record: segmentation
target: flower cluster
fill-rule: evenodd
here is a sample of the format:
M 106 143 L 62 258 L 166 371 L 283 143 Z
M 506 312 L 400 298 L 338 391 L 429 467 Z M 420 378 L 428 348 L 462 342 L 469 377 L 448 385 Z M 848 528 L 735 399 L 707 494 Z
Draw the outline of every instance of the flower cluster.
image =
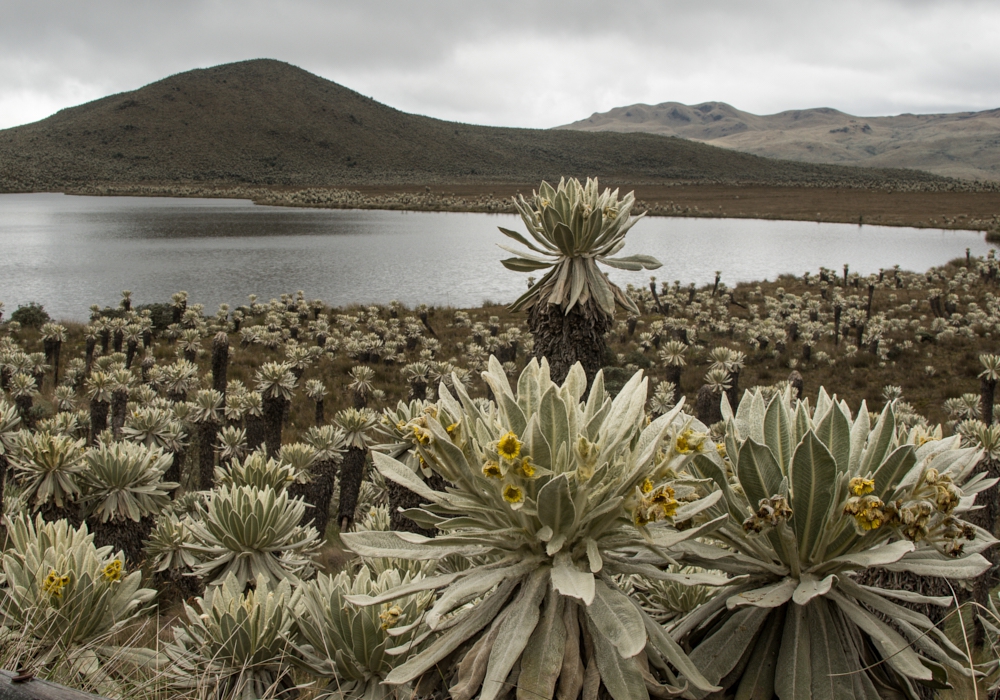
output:
M 887 515 L 883 508 L 885 504 L 881 499 L 873 495 L 865 495 L 860 497 L 856 496 L 848 499 L 844 509 L 844 513 L 853 516 L 860 533 L 878 529 L 887 522 Z M 853 481 L 868 481 L 859 479 L 852 479 L 851 490 L 855 493 Z M 862 492 L 868 493 L 862 486 Z
M 61 598 L 63 594 L 63 590 L 70 582 L 70 575 L 59 575 L 55 570 L 51 570 L 45 578 L 42 585 L 42 590 L 54 597 Z
M 758 506 L 758 511 L 743 522 L 743 528 L 745 532 L 758 534 L 765 529 L 777 526 L 779 522 L 786 522 L 792 517 L 793 513 L 786 498 L 780 495 L 774 495 L 768 498 L 760 499 Z
M 117 582 L 121 580 L 123 573 L 123 569 L 122 560 L 115 558 L 103 568 L 102 574 L 104 579 L 110 583 Z
M 674 489 L 667 484 L 654 489 L 650 480 L 646 479 L 641 486 L 637 487 L 638 502 L 633 510 L 633 521 L 636 527 L 643 527 L 649 523 L 672 518 L 676 513 L 678 505 Z

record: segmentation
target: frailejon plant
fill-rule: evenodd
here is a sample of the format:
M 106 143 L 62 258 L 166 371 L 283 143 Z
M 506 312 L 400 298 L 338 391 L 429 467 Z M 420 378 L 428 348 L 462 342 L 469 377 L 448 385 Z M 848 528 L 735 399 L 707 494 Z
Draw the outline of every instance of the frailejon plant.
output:
M 106 688 L 112 680 L 105 671 L 107 662 L 126 653 L 114 645 L 112 636 L 141 615 L 157 592 L 140 587 L 142 572 L 124 570 L 122 552 L 114 553 L 110 547 L 96 548 L 85 524 L 76 530 L 64 520 L 51 523 L 21 515 L 6 520 L 11 546 L 3 553 L 2 562 L 5 583 L 0 589 L 0 613 L 18 651 L 17 667 L 30 668 L 37 674 L 48 673 L 61 682 Z M 150 662 L 153 652 L 136 649 L 129 653 L 137 662 Z
M 24 489 L 24 497 L 34 510 L 41 510 L 51 521 L 65 516 L 80 494 L 79 477 L 85 467 L 84 458 L 85 453 L 84 440 L 45 432 L 33 433 L 23 431 L 16 437 L 16 448 L 10 452 L 10 461 Z
M 210 587 L 202 598 L 195 598 L 195 607 L 185 604 L 185 622 L 173 628 L 174 640 L 163 648 L 171 663 L 168 672 L 173 686 L 179 690 L 200 691 L 199 696 L 252 700 L 268 697 L 279 697 L 294 687 L 291 676 L 291 651 L 288 635 L 294 624 L 295 597 L 289 581 L 285 580 L 271 586 L 263 579 L 256 589 L 244 592 L 244 586 L 231 573 L 217 586 Z
M 191 519 L 189 527 L 195 543 L 190 546 L 202 559 L 194 570 L 209 585 L 219 585 L 232 573 L 241 589 L 252 583 L 269 582 L 272 586 L 286 578 L 296 583 L 313 572 L 312 557 L 318 548 L 318 535 L 314 528 L 299 526 L 306 506 L 301 499 L 291 499 L 285 490 L 277 491 L 268 486 L 260 489 L 252 486 L 231 486 L 222 485 L 211 493 L 207 508 L 198 507 L 198 516 Z
M 328 679 L 327 692 L 344 700 L 351 699 L 379 700 L 400 697 L 399 688 L 381 684 L 393 668 L 405 662 L 408 657 L 422 648 L 414 642 L 420 618 L 433 596 L 430 591 L 422 591 L 379 606 L 357 607 L 346 602 L 347 595 L 375 596 L 413 582 L 409 573 L 402 575 L 391 568 L 374 577 L 366 565 L 353 575 L 345 571 L 333 576 L 322 574 L 300 587 L 300 609 L 297 615 L 296 631 L 301 642 L 295 644 L 301 665 L 313 675 Z
M 697 475 L 712 479 L 725 495 L 708 513 L 730 517 L 706 542 L 684 542 L 674 550 L 677 561 L 749 577 L 718 594 L 671 627 L 671 635 L 694 648 L 690 656 L 708 680 L 727 687 L 739 697 L 820 698 L 871 698 L 899 694 L 916 698 L 915 683 L 944 689 L 949 673 L 971 673 L 963 664 L 966 655 L 924 616 L 899 602 L 948 606 L 950 599 L 860 585 L 855 577 L 870 567 L 957 579 L 971 579 L 991 565 L 980 553 L 995 543 L 991 534 L 960 519 L 973 504 L 974 495 L 995 481 L 973 471 L 981 452 L 959 446 L 958 437 L 928 441 L 920 446 L 901 443 L 891 402 L 872 426 L 864 403 L 854 419 L 846 405 L 821 390 L 813 410 L 805 400 L 790 406 L 790 390 L 765 400 L 761 392 L 745 395 L 735 416 L 723 401 L 726 426 L 724 450 L 703 452 L 690 466 Z
M 412 682 L 465 644 L 473 644 L 458 662 L 458 680 L 450 689 L 451 698 L 493 700 L 516 686 L 519 697 L 596 697 L 601 682 L 615 700 L 628 700 L 682 690 L 674 669 L 694 688 L 713 690 L 679 647 L 640 607 L 617 587 L 613 576 L 644 572 L 660 579 L 720 585 L 728 580 L 714 575 L 690 576 L 632 564 L 630 551 L 654 547 L 659 551 L 717 528 L 726 516 L 678 531 L 666 523 L 690 520 L 722 495 L 686 503 L 694 488 L 661 480 L 694 457 L 699 440 L 678 407 L 643 428 L 647 381 L 637 372 L 613 401 L 604 390 L 602 373 L 596 375 L 587 402 L 581 401 L 587 384 L 582 366 L 574 365 L 561 387 L 550 379 L 547 362 L 532 361 L 520 376 L 515 395 L 499 362 L 493 357 L 484 376 L 498 403 L 474 402 L 457 382 L 457 399 L 442 385 L 437 407 L 412 422 L 420 456 L 451 485 L 444 492 L 431 489 L 405 465 L 381 453 L 372 455 L 383 476 L 417 493 L 428 506 L 407 513 L 425 527 L 436 527 L 442 534 L 432 539 L 410 533 L 360 532 L 342 535 L 344 543 L 362 556 L 436 560 L 451 554 L 489 556 L 491 563 L 423 579 L 376 596 L 349 596 L 350 603 L 375 606 L 422 590 L 439 590 L 439 596 L 423 620 L 433 638 L 426 649 L 392 671 L 385 680 L 392 685 Z
M 178 487 L 177 483 L 162 480 L 174 456 L 155 448 L 132 442 L 120 442 L 95 446 L 86 452 L 85 459 L 86 468 L 80 474 L 82 489 L 81 505 L 94 532 L 97 545 L 109 545 L 124 552 L 128 564 L 135 567 L 140 563 L 144 539 L 149 535 L 154 519 L 170 502 L 170 492 Z
M 625 234 L 643 215 L 629 218 L 635 199 L 631 192 L 619 201 L 617 190 L 600 192 L 597 180 L 588 179 L 585 186 L 575 179 L 561 179 L 556 189 L 544 181 L 530 202 L 518 195 L 514 203 L 531 238 L 501 227 L 500 231 L 529 249 L 528 253 L 500 246 L 519 257 L 504 259 L 502 265 L 518 272 L 549 271 L 510 307 L 513 311 L 527 309 L 528 324 L 534 337 L 534 356 L 548 358 L 555 381 L 562 381 L 573 364 L 578 361 L 582 363 L 589 382 L 603 363 L 605 346 L 604 335 L 611 328 L 616 304 L 635 314 L 640 313 L 634 302 L 619 288 L 608 280 L 597 266 L 598 262 L 617 268 L 634 271 L 659 268 L 661 263 L 651 256 L 641 255 L 613 258 L 623 247 Z

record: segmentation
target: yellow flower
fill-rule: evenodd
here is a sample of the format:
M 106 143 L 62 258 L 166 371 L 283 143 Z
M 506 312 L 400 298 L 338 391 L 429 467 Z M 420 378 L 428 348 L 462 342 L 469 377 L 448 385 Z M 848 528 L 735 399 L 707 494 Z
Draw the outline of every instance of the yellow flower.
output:
M 531 465 L 530 456 L 525 456 L 520 463 L 519 470 L 526 478 L 533 478 L 536 471 L 534 465 Z
M 675 441 L 675 450 L 680 454 L 688 454 L 693 451 L 697 452 L 701 452 L 705 435 L 696 433 L 692 430 L 688 429 L 679 434 Z
M 427 430 L 415 425 L 412 428 L 415 440 L 421 445 L 428 445 L 431 440 L 431 433 Z
M 522 444 L 518 439 L 516 434 L 509 431 L 500 438 L 497 445 L 497 449 L 500 456 L 508 460 L 513 460 L 519 455 Z
M 103 575 L 104 579 L 110 582 L 115 582 L 121 580 L 122 576 L 122 563 L 119 559 L 114 559 L 105 566 L 103 570 Z
M 512 484 L 507 484 L 503 490 L 503 497 L 505 501 L 511 504 L 515 504 L 522 503 L 524 499 L 524 494 L 521 488 Z
M 451 436 L 459 426 L 459 422 L 454 422 L 446 427 L 446 432 Z
M 502 472 L 500 466 L 496 461 L 490 460 L 485 463 L 482 468 L 482 473 L 489 478 L 496 478 L 498 479 L 502 477 Z
M 886 515 L 883 509 L 884 503 L 877 497 L 869 495 L 861 498 L 852 498 L 847 501 L 844 512 L 853 516 L 858 527 L 865 532 L 880 528 L 886 521 Z
M 874 481 L 870 479 L 866 479 L 861 477 L 853 477 L 849 483 L 849 490 L 856 496 L 861 496 L 869 494 L 874 491 Z
M 721 442 L 716 445 L 716 449 L 719 456 L 723 458 L 723 459 L 727 457 L 727 451 L 724 443 Z
M 54 570 L 50 570 L 50 572 L 43 581 L 42 590 L 45 592 L 57 597 L 62 597 L 62 590 L 69 582 L 71 578 L 67 575 L 60 575 Z
M 402 608 L 398 605 L 394 605 L 380 614 L 380 619 L 382 620 L 381 629 L 386 630 L 394 626 L 395 626 L 403 612 Z
M 653 489 L 653 485 L 650 479 L 646 478 L 643 482 L 640 488 L 641 493 L 646 494 L 650 493 Z

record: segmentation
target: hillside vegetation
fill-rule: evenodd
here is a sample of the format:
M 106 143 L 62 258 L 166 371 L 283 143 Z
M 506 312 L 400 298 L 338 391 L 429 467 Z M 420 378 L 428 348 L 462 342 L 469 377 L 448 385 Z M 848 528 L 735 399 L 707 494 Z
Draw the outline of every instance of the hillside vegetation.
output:
M 636 104 L 613 109 L 558 128 L 595 132 L 650 133 L 683 138 L 772 158 L 818 163 L 918 169 L 949 177 L 995 181 L 1000 180 L 1000 109 L 946 114 L 905 114 L 881 117 L 859 117 L 829 108 L 790 110 L 771 115 L 755 115 L 721 102 L 708 102 L 690 106 L 672 101 L 655 105 Z
M 522 129 L 473 126 L 407 114 L 286 63 L 261 59 L 184 72 L 135 90 L 67 109 L 39 122 L 0 131 L 0 191 L 62 190 L 99 184 L 207 184 L 293 186 L 467 183 L 524 183 L 569 176 L 596 176 L 620 183 L 693 182 L 824 185 L 846 187 L 878 187 L 890 182 L 900 189 L 941 190 L 955 187 L 950 181 L 922 172 L 841 167 L 778 161 L 658 135 Z

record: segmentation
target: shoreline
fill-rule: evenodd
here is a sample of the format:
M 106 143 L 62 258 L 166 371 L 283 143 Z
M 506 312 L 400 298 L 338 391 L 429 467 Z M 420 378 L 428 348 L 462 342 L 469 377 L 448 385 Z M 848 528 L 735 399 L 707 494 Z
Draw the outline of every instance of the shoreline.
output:
M 980 231 L 1000 231 L 1000 192 L 874 190 L 855 188 L 763 185 L 663 184 L 620 184 L 606 181 L 601 184 L 636 193 L 636 211 L 646 211 L 649 216 L 783 220 Z M 227 198 L 250 200 L 259 205 L 312 208 L 495 213 L 516 213 L 510 199 L 518 194 L 530 195 L 536 184 L 361 185 L 350 187 L 270 187 L 235 185 L 99 185 L 50 190 L 68 195 Z

